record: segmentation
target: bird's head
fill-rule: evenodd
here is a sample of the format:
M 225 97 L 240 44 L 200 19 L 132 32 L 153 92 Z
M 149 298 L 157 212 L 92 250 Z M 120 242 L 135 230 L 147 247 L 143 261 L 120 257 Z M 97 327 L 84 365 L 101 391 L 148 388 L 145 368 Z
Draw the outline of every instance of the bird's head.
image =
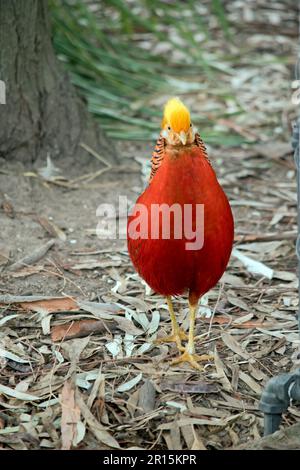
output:
M 196 130 L 193 126 L 191 122 L 190 113 L 187 107 L 177 98 L 170 98 L 166 104 L 164 110 L 164 114 L 162 122 L 162 135 L 166 140 L 168 144 L 173 145 L 184 145 L 193 143 L 195 139 L 195 134 Z

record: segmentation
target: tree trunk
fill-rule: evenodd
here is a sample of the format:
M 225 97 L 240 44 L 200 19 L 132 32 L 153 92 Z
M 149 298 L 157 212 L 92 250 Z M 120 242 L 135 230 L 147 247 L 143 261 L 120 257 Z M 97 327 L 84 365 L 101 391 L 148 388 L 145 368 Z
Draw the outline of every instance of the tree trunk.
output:
M 0 0 L 0 78 L 6 85 L 6 104 L 1 104 L 1 87 L 0 94 L 0 157 L 18 160 L 25 163 L 34 162 L 38 159 L 45 160 L 48 153 L 52 159 L 71 157 L 77 160 L 86 152 L 79 144 L 83 142 L 116 164 L 115 152 L 112 145 L 87 112 L 83 103 L 76 95 L 67 75 L 62 69 L 55 56 L 52 45 L 47 0 Z

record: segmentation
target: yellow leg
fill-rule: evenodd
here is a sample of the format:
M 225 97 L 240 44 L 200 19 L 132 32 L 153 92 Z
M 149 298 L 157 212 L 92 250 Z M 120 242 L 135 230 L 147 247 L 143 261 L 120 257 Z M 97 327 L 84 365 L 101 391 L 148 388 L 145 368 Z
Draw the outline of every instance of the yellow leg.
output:
M 172 303 L 171 298 L 172 297 L 168 296 L 166 298 L 168 306 L 171 319 L 172 327 L 172 331 L 170 336 L 165 336 L 154 341 L 157 343 L 162 343 L 175 342 L 179 350 L 182 351 L 186 349 L 182 346 L 181 340 L 187 340 L 188 338 L 186 334 L 179 326 L 177 322 Z
M 189 300 L 190 318 L 190 324 L 189 329 L 188 342 L 186 346 L 183 351 L 184 351 L 182 355 L 172 361 L 172 364 L 176 364 L 184 362 L 188 362 L 193 368 L 200 370 L 203 368 L 197 362 L 205 361 L 209 360 L 213 358 L 213 356 L 205 354 L 200 356 L 195 354 L 194 338 L 195 322 L 198 302 L 192 304 Z

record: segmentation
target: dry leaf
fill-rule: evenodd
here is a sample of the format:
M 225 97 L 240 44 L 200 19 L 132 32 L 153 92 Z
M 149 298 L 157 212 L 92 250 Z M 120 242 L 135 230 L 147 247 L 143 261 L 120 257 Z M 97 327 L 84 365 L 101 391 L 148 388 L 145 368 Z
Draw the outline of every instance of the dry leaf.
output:
M 62 412 L 61 419 L 61 428 L 62 450 L 68 450 L 72 448 L 70 447 L 75 447 L 78 441 L 78 424 L 80 421 L 80 409 L 76 403 L 75 396 L 75 388 L 74 381 L 70 379 L 65 382 L 60 396 L 60 400 Z
M 239 371 L 239 375 L 240 379 L 250 387 L 257 395 L 261 396 L 263 389 L 254 379 L 244 372 L 243 371 Z
M 147 413 L 155 409 L 156 394 L 156 390 L 152 383 L 148 378 L 143 385 L 139 390 L 138 401 L 136 415 L 138 416 L 144 413 Z
M 138 328 L 134 325 L 132 321 L 131 321 L 126 318 L 121 317 L 113 316 L 113 320 L 117 322 L 119 328 L 123 331 L 134 336 L 140 335 L 144 333 L 144 331 L 143 330 Z
M 83 417 L 86 421 L 89 426 L 91 432 L 101 444 L 105 444 L 105 446 L 113 448 L 120 448 L 118 443 L 110 434 L 105 427 L 98 421 L 96 419 L 90 411 L 83 398 L 81 394 L 77 390 L 76 400 L 81 410 Z
M 101 319 L 108 319 L 108 320 L 112 318 L 112 315 L 123 314 L 124 314 L 124 310 L 120 309 L 120 307 L 115 304 L 109 303 L 101 303 L 86 301 L 78 300 L 77 303 L 78 307 L 83 310 L 93 314 L 94 315 L 98 318 Z
M 254 274 L 258 274 L 265 277 L 269 279 L 272 279 L 273 275 L 273 270 L 262 263 L 246 256 L 240 252 L 236 249 L 233 249 L 232 254 L 235 257 L 240 261 L 241 261 L 248 271 Z
M 48 233 L 52 236 L 57 238 L 61 240 L 62 241 L 66 241 L 67 238 L 65 233 L 53 222 L 46 218 L 42 216 L 37 216 L 35 219 L 45 230 Z
M 225 391 L 232 391 L 232 387 L 227 377 L 224 369 L 224 365 L 220 358 L 216 348 L 215 347 L 214 356 L 214 360 L 216 368 L 218 379 L 221 383 Z
M 119 386 L 117 389 L 118 392 L 123 392 L 131 390 L 142 378 L 142 372 L 135 377 Z
M 91 270 L 99 268 L 103 268 L 102 269 L 110 267 L 117 267 L 121 266 L 121 261 L 100 261 L 92 260 L 90 261 L 85 263 L 83 262 L 68 266 L 65 266 L 65 269 L 82 270 Z
M 0 393 L 2 393 L 5 395 L 16 398 L 16 399 L 24 401 L 35 401 L 40 399 L 39 397 L 32 394 L 22 392 L 4 385 L 0 384 Z
M 193 443 L 191 447 L 191 450 L 206 450 L 206 448 L 200 436 L 200 433 L 196 430 L 194 426 L 192 424 L 192 428 L 194 439 Z
M 232 295 L 228 295 L 227 298 L 229 302 L 233 305 L 241 308 L 241 309 L 246 311 L 250 309 L 249 308 L 245 301 L 237 297 Z
M 214 384 L 207 382 L 203 381 L 187 382 L 176 382 L 164 381 L 161 385 L 161 390 L 168 390 L 180 393 L 199 393 L 203 394 L 212 393 L 218 393 L 218 387 Z
M 223 341 L 226 346 L 234 352 L 245 359 L 249 359 L 251 357 L 246 351 L 242 350 L 242 349 L 239 344 L 229 333 L 225 332 L 224 331 L 221 335 Z
M 62 298 L 55 298 L 51 299 L 32 302 L 20 302 L 21 307 L 25 310 L 36 311 L 38 312 L 42 310 L 50 313 L 64 311 L 68 311 L 77 310 L 77 306 L 76 301 L 69 297 L 64 297 Z
M 44 270 L 44 267 L 42 266 L 38 266 L 34 265 L 36 266 L 29 266 L 19 270 L 10 274 L 10 277 L 14 278 L 18 278 L 27 277 L 38 273 Z
M 106 331 L 105 327 L 102 321 L 98 320 L 91 320 L 87 319 L 73 322 L 69 322 L 64 324 L 53 327 L 51 331 L 51 337 L 52 341 L 56 342 L 58 341 L 82 337 L 95 333 Z

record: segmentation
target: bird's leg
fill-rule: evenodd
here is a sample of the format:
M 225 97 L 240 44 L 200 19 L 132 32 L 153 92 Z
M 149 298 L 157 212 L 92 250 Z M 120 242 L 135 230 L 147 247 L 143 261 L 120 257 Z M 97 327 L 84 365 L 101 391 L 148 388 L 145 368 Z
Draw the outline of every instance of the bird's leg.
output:
M 190 324 L 189 329 L 188 342 L 186 346 L 183 351 L 183 354 L 177 358 L 173 360 L 172 364 L 176 364 L 184 362 L 187 362 L 191 364 L 191 366 L 201 371 L 202 367 L 197 363 L 199 362 L 209 360 L 213 358 L 213 356 L 205 354 L 200 356 L 195 354 L 194 335 L 196 314 L 197 310 L 198 302 L 198 298 L 195 304 L 190 301 L 189 300 L 190 318 Z
M 185 349 L 182 345 L 182 340 L 186 340 L 189 338 L 188 337 L 184 331 L 179 326 L 177 322 L 172 303 L 171 298 L 172 297 L 168 296 L 166 298 L 168 306 L 171 319 L 172 327 L 172 331 L 170 336 L 165 336 L 154 341 L 157 343 L 162 343 L 175 342 L 177 346 L 180 351 L 184 351 Z

